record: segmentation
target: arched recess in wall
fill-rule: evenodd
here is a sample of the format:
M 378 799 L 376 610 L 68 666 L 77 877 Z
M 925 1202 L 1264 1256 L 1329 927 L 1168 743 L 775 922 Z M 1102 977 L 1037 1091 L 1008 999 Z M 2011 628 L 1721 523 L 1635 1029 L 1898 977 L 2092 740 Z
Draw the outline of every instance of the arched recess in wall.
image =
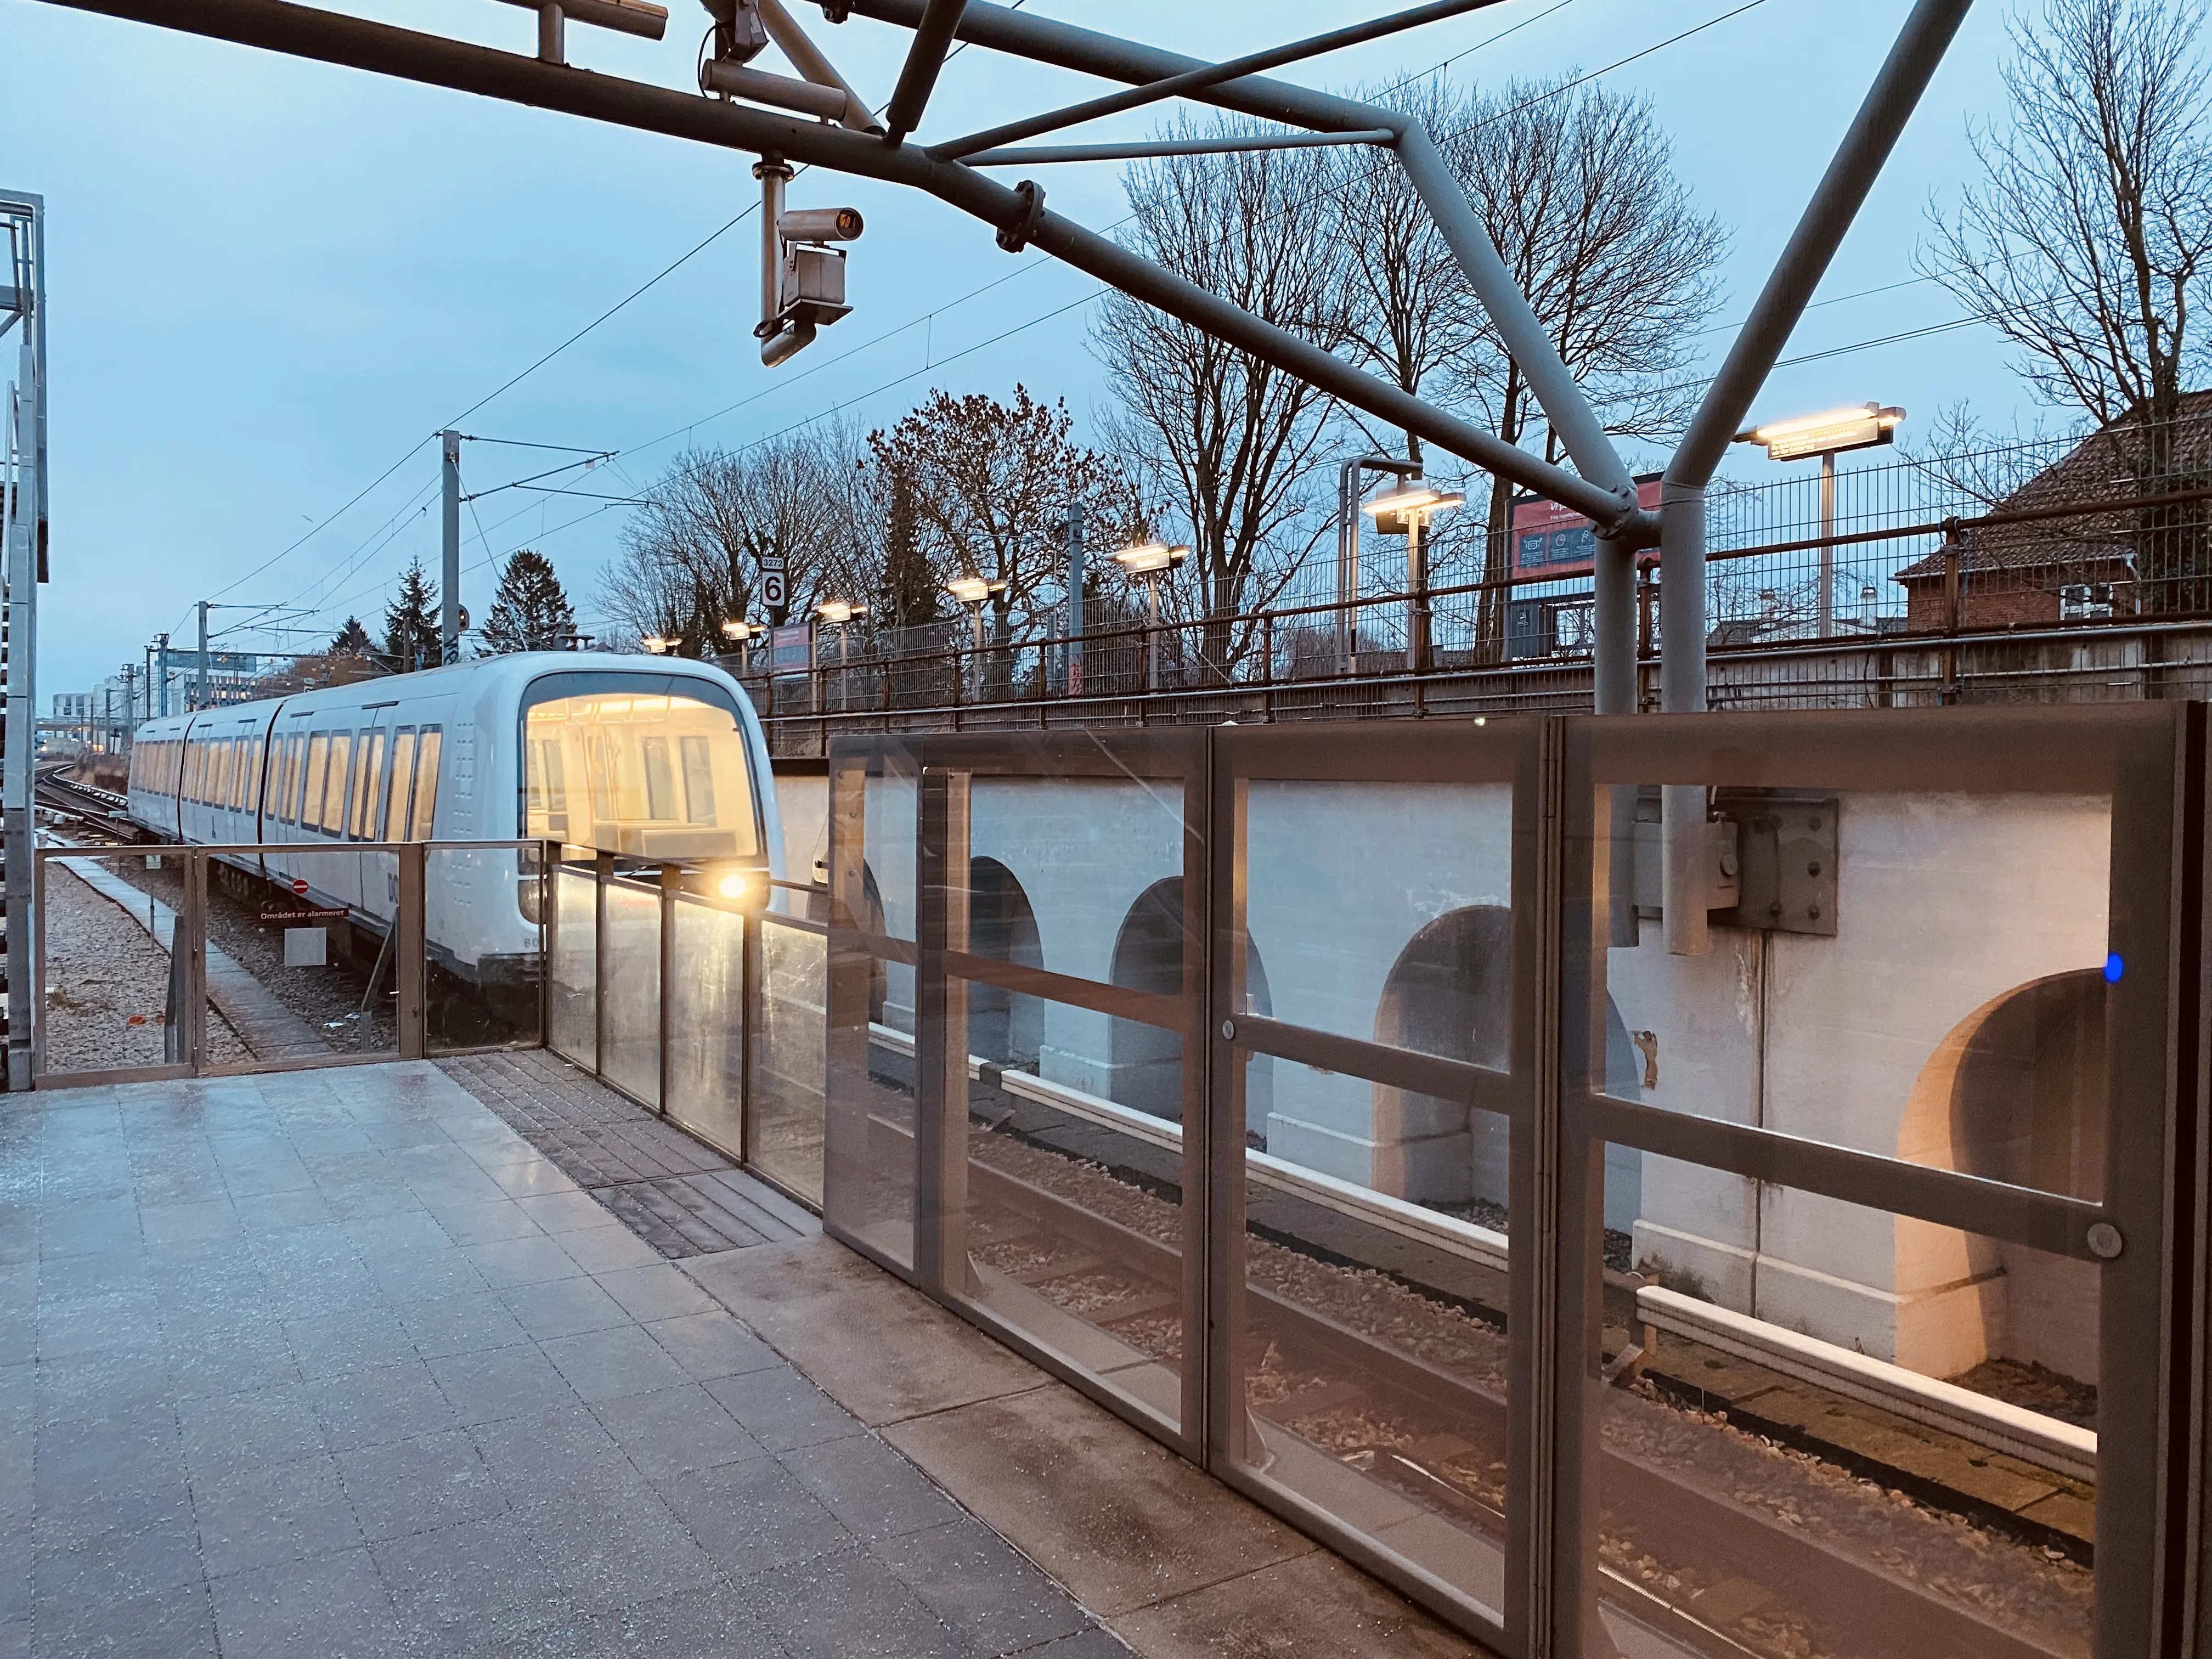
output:
M 1151 884 L 1132 904 L 1117 933 L 1110 964 L 1110 982 L 1118 987 L 1171 996 L 1183 994 L 1182 879 L 1170 877 Z M 1175 1032 L 1117 1018 L 1109 1020 L 1109 1097 L 1121 1103 L 1169 1121 L 1180 1121 L 1183 1107 L 1180 1040 Z M 1258 1055 L 1249 1064 L 1246 1082 L 1247 1143 L 1263 1145 L 1267 1117 L 1272 1105 L 1272 1059 Z M 1248 942 L 1246 979 L 1248 1012 L 1264 1017 L 1272 1015 L 1272 1001 L 1259 951 Z
M 1018 878 L 995 858 L 975 857 L 969 866 L 969 950 L 972 954 L 999 958 L 1024 967 L 1043 967 L 1040 933 L 1031 902 Z M 973 1055 L 1026 1071 L 1036 1071 L 1042 1042 L 1043 1005 L 1036 1000 L 979 981 L 968 982 L 969 1052 Z
M 1907 1160 L 2091 1200 L 2102 1198 L 2109 1112 L 2106 985 L 2101 969 L 2086 969 L 2042 977 L 1991 999 L 1952 1029 L 1922 1069 L 1909 1098 L 1898 1142 L 1899 1155 Z M 1981 1340 L 1987 1354 L 2041 1365 L 2092 1383 L 2098 1374 L 2098 1266 L 1917 1222 L 1898 1222 L 1899 1253 L 1915 1252 L 1919 1278 L 1939 1273 L 1979 1281 Z
M 1512 988 L 1512 913 L 1507 907 L 1479 904 L 1449 911 L 1425 925 L 1401 951 L 1385 981 L 1374 1029 L 1376 1042 L 1501 1069 L 1510 1065 L 1509 1038 Z M 1504 1118 L 1376 1084 L 1372 1102 L 1376 1135 L 1407 1146 L 1403 1193 L 1421 1201 L 1505 1206 L 1510 1178 L 1507 1123 Z M 1632 1228 L 1641 1206 L 1640 1158 L 1631 1149 L 1607 1149 L 1604 1224 L 1625 1231 Z M 1642 1061 L 1620 1014 L 1607 999 L 1605 1073 L 1607 1092 L 1631 1100 L 1641 1099 Z M 1463 1131 L 1468 1135 L 1463 1163 L 1456 1137 Z

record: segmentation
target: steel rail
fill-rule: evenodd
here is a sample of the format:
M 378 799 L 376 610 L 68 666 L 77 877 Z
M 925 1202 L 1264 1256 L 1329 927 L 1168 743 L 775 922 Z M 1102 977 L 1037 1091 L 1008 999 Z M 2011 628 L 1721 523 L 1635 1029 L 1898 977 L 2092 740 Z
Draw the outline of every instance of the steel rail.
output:
M 1917 1646 L 1968 1659 L 2050 1659 L 2041 1645 L 1979 1620 L 1972 1613 L 1838 1548 L 1788 1529 L 1764 1515 L 1612 1447 L 1600 1448 L 1600 1480 L 1607 1506 L 1634 1540 L 1686 1550 L 1726 1578 L 1747 1580 L 1775 1592 L 1790 1607 L 1855 1632 L 1911 1632 Z M 1503 1449 L 1508 1434 L 1505 1403 L 1469 1382 L 1403 1353 L 1263 1285 L 1246 1285 L 1256 1328 L 1274 1333 L 1294 1366 L 1299 1354 L 1320 1358 L 1316 1370 L 1348 1365 L 1366 1372 L 1381 1392 L 1435 1411 Z M 971 1199 L 1024 1213 L 1101 1259 L 1099 1263 L 1182 1295 L 1182 1259 L 1172 1246 L 1088 1210 L 1075 1200 L 971 1157 L 966 1164 Z M 1695 1639 L 1700 1632 L 1662 1600 L 1671 1632 Z M 953 1301 L 963 1316 L 973 1317 L 975 1304 Z M 1744 1650 L 1724 1635 L 1727 1653 Z
M 1611 528 L 1646 517 L 1617 495 L 1410 395 L 1042 206 L 1039 192 L 1016 193 L 970 168 L 848 131 L 290 3 L 290 0 L 45 0 L 54 4 L 555 111 L 726 149 L 763 154 L 922 190 L 1000 230 L 1002 244 L 1017 249 L 1026 242 L 1201 331 L 1306 380 L 1330 396 Z M 1363 110 L 1353 128 L 1373 128 L 1376 112 Z M 970 3 L 960 27 L 963 36 L 978 8 Z

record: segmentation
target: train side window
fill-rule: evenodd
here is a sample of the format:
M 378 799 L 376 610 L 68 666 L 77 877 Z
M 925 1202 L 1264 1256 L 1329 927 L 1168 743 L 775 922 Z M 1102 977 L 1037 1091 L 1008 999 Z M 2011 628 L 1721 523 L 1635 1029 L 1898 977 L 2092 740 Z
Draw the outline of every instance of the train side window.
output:
M 381 781 L 387 733 L 382 729 L 363 730 L 357 741 L 354 786 L 349 826 L 352 840 L 371 840 L 378 820 L 379 787 Z
M 215 768 L 213 786 L 209 793 L 210 805 L 220 810 L 228 804 L 234 760 L 234 742 L 230 739 L 218 739 L 215 746 Z
M 284 737 L 281 762 L 273 781 L 276 795 L 276 815 L 280 822 L 290 823 L 295 812 L 297 795 L 297 779 L 301 766 L 304 733 L 295 731 Z
M 305 778 L 297 820 L 302 829 L 316 829 L 328 766 L 329 735 L 318 731 L 311 735 L 307 750 Z
M 393 736 L 392 762 L 382 840 L 396 842 L 407 839 L 416 738 L 414 727 L 401 727 Z
M 710 746 L 705 737 L 688 735 L 680 738 L 685 805 L 685 819 L 690 823 L 711 825 L 716 823 L 716 814 Z
M 330 749 L 330 763 L 319 820 L 320 830 L 331 836 L 343 837 L 345 828 L 345 809 L 351 765 L 352 738 L 350 732 L 341 731 L 331 733 Z
M 251 747 L 251 761 L 244 803 L 247 810 L 259 813 L 263 797 L 265 793 L 264 768 L 268 757 L 267 738 L 258 737 L 252 740 Z
M 429 841 L 434 823 L 441 741 L 441 729 L 434 725 L 422 727 L 416 752 L 411 840 Z
M 653 736 L 642 738 L 640 743 L 644 774 L 646 818 L 649 821 L 669 821 L 678 817 L 674 777 L 671 765 L 668 741 L 665 737 Z

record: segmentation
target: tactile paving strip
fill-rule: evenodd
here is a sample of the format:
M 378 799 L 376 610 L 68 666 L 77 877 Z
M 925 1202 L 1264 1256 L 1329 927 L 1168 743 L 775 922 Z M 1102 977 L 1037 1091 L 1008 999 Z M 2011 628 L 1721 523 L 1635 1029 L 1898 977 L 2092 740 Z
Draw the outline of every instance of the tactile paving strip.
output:
M 674 1259 L 796 1237 L 811 1226 L 801 1208 L 737 1170 L 726 1158 L 549 1050 L 523 1050 L 444 1059 L 436 1063 L 663 1256 Z

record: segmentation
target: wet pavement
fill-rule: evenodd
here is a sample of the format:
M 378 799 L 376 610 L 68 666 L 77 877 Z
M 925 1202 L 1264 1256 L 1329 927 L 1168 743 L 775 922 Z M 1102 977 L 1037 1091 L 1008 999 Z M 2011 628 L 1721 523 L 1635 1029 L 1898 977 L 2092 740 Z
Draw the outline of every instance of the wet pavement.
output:
M 419 1062 L 14 1097 L 0 1123 L 0 1655 L 461 1656 L 1048 1656 L 1078 1659 L 1127 1652 L 1067 1595 L 439 1068 Z M 756 1184 L 750 1199 L 787 1224 L 796 1212 Z M 723 1171 L 715 1190 L 743 1200 L 749 1177 Z

